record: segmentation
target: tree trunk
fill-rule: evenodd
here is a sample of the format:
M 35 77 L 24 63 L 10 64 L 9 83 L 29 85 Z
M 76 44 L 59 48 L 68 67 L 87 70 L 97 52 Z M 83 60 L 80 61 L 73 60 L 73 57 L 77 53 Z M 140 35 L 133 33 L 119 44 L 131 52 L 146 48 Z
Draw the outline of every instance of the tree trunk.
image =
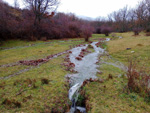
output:
M 88 42 L 89 41 L 89 37 L 86 37 L 85 40 L 85 42 Z

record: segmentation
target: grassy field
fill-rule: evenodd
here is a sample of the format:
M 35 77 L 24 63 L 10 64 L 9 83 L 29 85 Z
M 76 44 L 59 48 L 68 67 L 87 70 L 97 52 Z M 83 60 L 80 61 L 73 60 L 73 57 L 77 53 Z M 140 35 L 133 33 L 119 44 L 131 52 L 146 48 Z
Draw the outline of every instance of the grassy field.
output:
M 51 112 L 60 113 L 67 112 L 71 103 L 68 98 L 68 92 L 69 88 L 68 84 L 65 79 L 65 75 L 69 72 L 60 64 L 64 63 L 64 58 L 66 54 L 53 59 L 41 65 L 37 66 L 27 66 L 23 65 L 7 66 L 17 62 L 21 60 L 33 60 L 43 58 L 45 58 L 50 55 L 59 53 L 68 50 L 76 45 L 81 44 L 85 44 L 84 39 L 80 39 L 58 40 L 52 40 L 45 42 L 40 41 L 34 42 L 28 42 L 17 40 L 13 40 L 4 42 L 1 46 L 0 55 L 0 78 L 9 76 L 14 74 L 20 71 L 29 68 L 31 69 L 14 76 L 7 79 L 0 79 L 0 112 L 32 112 L 30 113 L 39 112 Z M 128 33 L 116 33 L 116 37 L 111 37 L 110 34 L 109 38 L 115 39 L 108 42 L 104 47 L 107 47 L 108 52 L 99 58 L 100 62 L 100 67 L 98 68 L 102 73 L 97 74 L 97 76 L 105 81 L 103 83 L 93 82 L 89 83 L 83 88 L 85 92 L 86 102 L 86 106 L 89 113 L 98 113 L 131 112 L 141 112 L 147 113 L 150 111 L 150 107 L 149 103 L 145 101 L 143 97 L 135 93 L 127 93 L 125 89 L 127 85 L 127 79 L 123 70 L 111 64 L 115 64 L 117 60 L 123 63 L 123 64 L 128 65 L 128 59 L 134 58 L 141 61 L 138 63 L 139 67 L 144 64 L 146 67 L 150 66 L 149 60 L 150 58 L 150 37 L 146 37 L 144 33 L 141 33 L 140 36 L 133 36 L 132 32 Z M 90 40 L 93 41 L 97 41 L 101 38 L 108 38 L 103 35 L 94 34 Z M 122 39 L 117 38 L 117 36 L 122 36 Z M 125 50 L 130 47 L 132 49 Z M 112 76 L 112 78 L 108 76 Z
M 124 37 L 122 39 L 118 39 L 112 40 L 107 43 L 107 50 L 109 54 L 109 57 L 108 54 L 105 55 L 100 58 L 100 63 L 101 61 L 105 61 L 108 63 L 106 64 L 104 63 L 100 65 L 99 70 L 102 71 L 102 74 L 97 74 L 98 77 L 104 80 L 104 82 L 102 83 L 93 82 L 85 86 L 84 90 L 85 92 L 85 97 L 87 98 L 86 103 L 87 108 L 89 108 L 89 113 L 116 113 L 114 112 L 120 113 L 124 112 L 125 113 L 148 113 L 150 110 L 150 103 L 145 100 L 146 99 L 142 97 L 138 94 L 133 92 L 129 92 L 125 91 L 127 90 L 126 85 L 127 87 L 127 79 L 125 76 L 125 72 L 119 68 L 115 66 L 110 64 L 114 63 L 118 61 L 122 62 L 124 65 L 128 66 L 129 63 L 128 60 L 131 59 L 138 61 L 137 66 L 139 70 L 143 65 L 146 69 L 149 68 L 150 64 L 149 60 L 150 56 L 150 37 L 145 36 L 145 33 L 140 33 L 140 35 L 138 36 L 133 36 L 132 32 L 128 33 L 116 33 L 117 37 L 118 36 Z M 108 78 L 110 74 L 114 78 Z M 126 48 L 132 48 L 128 50 Z M 133 51 L 135 52 L 130 52 Z
M 133 33 L 131 32 L 127 33 L 123 33 L 119 34 L 120 33 L 116 34 L 123 37 L 122 39 L 115 40 L 108 42 L 108 51 L 110 55 L 111 55 L 118 60 L 119 60 L 125 63 L 127 62 L 127 60 L 132 58 L 138 60 L 140 60 L 141 63 L 138 64 L 145 64 L 145 62 L 147 66 L 150 66 L 150 61 L 149 63 L 150 55 L 150 37 L 144 35 L 146 35 L 146 34 L 142 32 L 139 36 L 133 36 Z M 127 48 L 132 48 L 129 50 L 127 50 Z
M 21 70 L 32 67 L 29 71 L 25 72 L 23 72 L 20 74 L 15 76 L 8 79 L 4 79 L 0 80 L 0 98 L 1 96 L 0 103 L 0 112 L 22 112 L 20 111 L 27 112 L 65 112 L 69 109 L 70 103 L 69 99 L 68 98 L 68 92 L 69 88 L 68 84 L 65 79 L 65 75 L 69 72 L 65 71 L 65 68 L 61 65 L 64 61 L 64 58 L 65 54 L 59 57 L 53 59 L 39 66 L 29 66 L 19 65 L 7 67 L 8 66 L 2 66 L 5 65 L 12 64 L 19 61 L 20 60 L 33 60 L 41 58 L 46 58 L 46 56 L 51 55 L 68 50 L 76 45 L 83 43 L 85 43 L 83 39 L 74 39 L 70 40 L 54 40 L 46 42 L 27 42 L 16 40 L 18 41 L 8 41 L 4 43 L 1 48 L 3 48 L 0 52 L 0 77 L 6 77 L 12 74 L 16 73 Z M 10 49 L 5 49 L 8 48 Z

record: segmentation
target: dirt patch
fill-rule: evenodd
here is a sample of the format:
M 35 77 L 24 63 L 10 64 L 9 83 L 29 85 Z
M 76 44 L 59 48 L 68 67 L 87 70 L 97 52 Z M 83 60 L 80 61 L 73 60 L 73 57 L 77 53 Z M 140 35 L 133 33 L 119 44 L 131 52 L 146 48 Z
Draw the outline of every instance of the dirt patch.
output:
M 12 108 L 16 107 L 14 108 L 20 108 L 21 107 L 21 103 L 17 101 L 13 100 L 5 99 L 2 103 L 2 105 L 11 106 Z
M 46 78 L 42 78 L 41 81 L 42 84 L 49 84 L 49 80 Z
M 137 44 L 137 46 L 144 46 L 141 44 Z

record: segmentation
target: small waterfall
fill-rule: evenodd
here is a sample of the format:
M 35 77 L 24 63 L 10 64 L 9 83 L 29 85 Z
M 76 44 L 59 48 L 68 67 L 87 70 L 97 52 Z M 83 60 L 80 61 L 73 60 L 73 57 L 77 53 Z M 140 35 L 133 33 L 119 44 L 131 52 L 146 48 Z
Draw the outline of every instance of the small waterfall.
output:
M 72 105 L 69 113 L 73 113 L 77 110 L 78 110 L 82 113 L 86 113 L 86 109 L 84 107 L 76 106 L 76 102 L 78 101 L 79 92 L 80 88 L 85 80 L 88 79 L 93 78 L 91 79 L 95 79 L 97 78 L 96 73 L 98 72 L 97 67 L 99 66 L 95 63 L 98 61 L 98 56 L 104 53 L 104 49 L 101 48 L 96 46 L 97 42 L 94 42 L 90 44 L 94 47 L 95 52 L 89 54 L 83 57 L 84 58 L 80 61 L 75 58 L 80 54 L 80 53 L 82 49 L 86 49 L 88 45 L 82 46 L 83 47 L 78 47 L 74 48 L 71 50 L 72 52 L 69 57 L 70 57 L 70 61 L 75 64 L 75 68 L 73 69 L 78 73 L 69 75 L 66 76 L 69 78 L 70 85 L 71 87 L 69 91 L 69 98 L 72 102 Z

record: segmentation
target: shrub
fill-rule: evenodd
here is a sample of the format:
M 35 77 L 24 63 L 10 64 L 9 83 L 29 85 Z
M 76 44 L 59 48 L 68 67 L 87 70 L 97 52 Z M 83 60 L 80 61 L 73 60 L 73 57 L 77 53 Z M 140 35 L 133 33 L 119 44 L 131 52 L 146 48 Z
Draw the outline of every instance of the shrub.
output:
M 48 39 L 52 39 L 71 38 L 82 37 L 86 39 L 87 42 L 88 40 L 88 39 L 91 35 L 93 30 L 89 23 L 91 23 L 77 18 L 75 15 L 71 14 L 57 13 L 55 16 L 53 12 L 53 14 L 49 15 L 46 13 L 45 12 L 44 16 L 40 22 L 40 23 L 35 25 L 35 16 L 33 11 L 29 9 L 22 9 L 24 10 L 14 8 L 2 2 L 0 2 L 1 11 L 0 12 L 0 42 L 4 40 L 15 38 L 23 40 L 29 40 L 33 41 L 38 40 L 42 40 L 46 41 Z M 47 37 L 43 39 L 42 37 Z
M 42 41 L 47 41 L 47 38 L 46 37 L 42 37 L 41 40 Z
M 139 34 L 141 31 L 141 29 L 139 28 L 135 28 L 133 29 L 134 35 L 139 35 Z
M 101 34 L 101 27 L 97 27 L 96 29 L 96 33 L 99 34 Z
M 82 24 L 81 32 L 82 30 L 82 35 L 81 35 L 84 39 L 85 37 L 85 41 L 88 42 L 90 37 L 92 36 L 93 31 L 93 27 L 89 26 L 91 25 L 84 24 L 83 26 Z
M 146 73 L 145 69 L 141 68 L 141 70 L 139 71 L 137 71 L 137 64 L 134 60 L 134 63 L 131 59 L 129 62 L 129 63 L 127 75 L 128 81 L 128 87 L 129 91 L 139 93 L 141 96 L 150 98 L 150 76 L 147 74 Z
M 150 36 L 150 33 L 146 33 L 146 36 Z
M 146 32 L 150 32 L 150 27 L 149 25 L 146 29 Z
M 106 35 L 104 36 L 109 36 L 110 32 L 111 34 L 112 29 L 109 27 L 103 26 L 102 29 L 102 33 Z

